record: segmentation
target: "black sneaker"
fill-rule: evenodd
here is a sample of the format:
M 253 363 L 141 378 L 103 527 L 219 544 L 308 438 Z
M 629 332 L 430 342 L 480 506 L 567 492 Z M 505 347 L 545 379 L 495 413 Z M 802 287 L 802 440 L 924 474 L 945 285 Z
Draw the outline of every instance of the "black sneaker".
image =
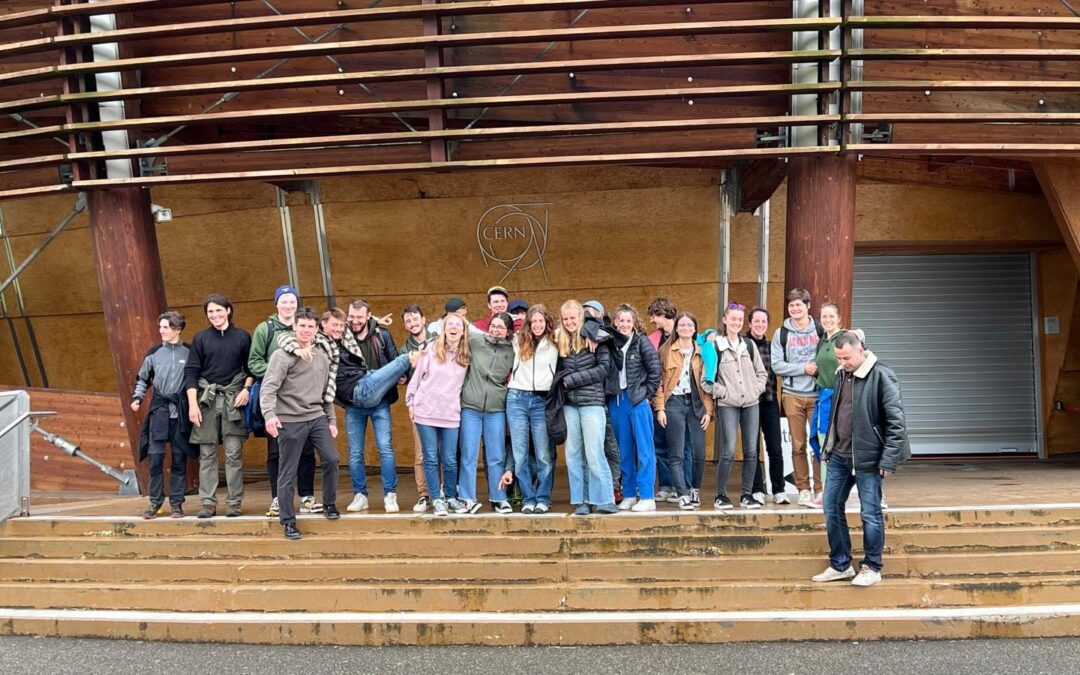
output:
M 170 517 L 174 519 L 179 519 L 184 518 L 185 515 L 182 506 L 175 506 L 171 508 Z
M 323 514 L 326 519 L 331 520 L 337 520 L 341 518 L 341 514 L 335 504 L 329 504 L 324 506 L 323 510 Z
M 202 519 L 207 519 L 211 518 L 215 516 L 215 508 L 211 506 L 205 506 L 197 513 L 197 518 Z
M 284 524 L 284 537 L 290 540 L 298 540 L 302 538 L 302 535 L 294 523 Z
M 238 517 L 243 514 L 239 505 L 233 506 L 227 506 L 226 517 L 231 518 Z
M 752 495 L 745 494 L 741 497 L 740 504 L 741 507 L 747 509 L 760 509 L 763 505 L 760 501 L 756 500 Z
M 150 520 L 156 518 L 160 505 L 151 504 L 142 514 L 142 519 Z
M 714 502 L 714 509 L 719 510 L 723 510 L 732 509 L 733 505 L 729 498 L 728 498 L 726 494 L 720 493 L 716 498 Z

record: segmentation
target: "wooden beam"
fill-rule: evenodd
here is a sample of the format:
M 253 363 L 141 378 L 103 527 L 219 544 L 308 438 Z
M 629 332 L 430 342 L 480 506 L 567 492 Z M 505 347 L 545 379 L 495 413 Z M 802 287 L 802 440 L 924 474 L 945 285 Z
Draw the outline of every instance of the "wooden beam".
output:
M 890 122 L 907 124 L 912 123 L 935 123 L 994 124 L 1010 123 L 1017 124 L 1066 124 L 1071 125 L 1080 123 L 1080 113 L 1036 112 L 977 112 L 963 113 L 943 112 L 921 113 L 897 113 L 848 114 L 843 116 L 843 123 L 873 123 Z
M 953 29 L 960 30 L 983 29 L 1050 30 L 1071 30 L 1080 29 L 1080 17 L 1068 16 L 944 16 L 909 15 L 905 16 L 849 16 L 844 23 L 845 27 L 852 29 L 874 30 L 879 29 Z
M 164 285 L 156 237 L 155 224 L 151 215 L 149 192 L 132 186 L 91 192 L 88 196 L 88 214 L 107 333 L 119 392 L 123 398 L 132 392 L 143 357 L 148 347 L 160 341 L 156 328 L 157 317 L 166 307 Z M 131 451 L 143 492 L 147 485 L 147 462 L 139 463 L 139 440 L 142 415 L 122 405 Z
M 787 177 L 789 163 L 780 159 L 768 158 L 742 162 L 738 166 L 738 185 L 740 192 L 739 207 L 740 211 L 751 212 L 755 210 L 771 197 Z
M 986 49 L 964 48 L 912 48 L 908 49 L 881 48 L 877 49 L 850 49 L 845 51 L 844 60 L 966 60 L 989 61 L 1074 61 L 1080 58 L 1080 50 L 1074 49 Z
M 913 91 L 984 91 L 988 92 L 999 91 L 1009 92 L 1024 91 L 1060 91 L 1069 92 L 1080 91 L 1080 80 L 1049 80 L 1031 81 L 989 80 L 863 80 L 848 82 L 849 90 L 866 92 L 881 91 L 894 91 L 898 92 Z
M 980 156 L 1051 158 L 1058 156 L 1080 156 L 1080 144 L 1022 144 L 964 143 L 952 144 L 932 143 L 916 144 L 867 143 L 848 145 L 844 151 L 851 153 L 870 153 L 881 156 L 892 155 L 982 155 Z
M 688 37 L 699 35 L 725 35 L 749 33 L 829 30 L 839 25 L 839 19 L 760 19 L 727 21 L 675 23 L 455 34 L 432 36 L 400 37 L 365 40 L 311 43 L 300 45 L 271 45 L 255 48 L 186 53 L 42 67 L 0 74 L 0 86 L 56 79 L 64 76 L 215 64 L 321 56 L 417 50 L 435 46 L 450 48 L 572 41 Z
M 1076 188 L 1080 183 L 1080 160 L 1069 161 L 1045 161 L 1033 162 L 1032 166 L 1069 252 L 1076 268 L 1080 273 L 1080 192 Z

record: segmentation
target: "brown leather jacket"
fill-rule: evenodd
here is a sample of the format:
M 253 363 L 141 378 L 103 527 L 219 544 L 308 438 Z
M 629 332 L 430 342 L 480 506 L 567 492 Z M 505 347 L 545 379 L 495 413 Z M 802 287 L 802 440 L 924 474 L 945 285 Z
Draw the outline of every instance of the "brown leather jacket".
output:
M 652 406 L 656 412 L 665 410 L 666 401 L 671 395 L 678 383 L 683 367 L 683 354 L 677 347 L 677 340 L 671 340 L 662 346 L 659 353 L 661 368 L 661 384 L 652 400 Z M 691 370 L 694 387 L 692 392 L 694 403 L 694 411 L 699 417 L 705 414 L 713 416 L 714 412 L 714 404 L 712 395 L 707 392 L 703 385 L 703 374 L 704 366 L 700 348 L 696 343 L 691 358 Z M 701 408 L 697 405 L 700 400 Z

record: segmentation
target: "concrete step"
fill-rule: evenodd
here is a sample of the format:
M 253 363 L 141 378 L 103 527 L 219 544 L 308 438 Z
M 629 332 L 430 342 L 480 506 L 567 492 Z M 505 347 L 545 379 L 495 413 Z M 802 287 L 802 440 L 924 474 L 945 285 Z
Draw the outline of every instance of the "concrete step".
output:
M 541 516 L 484 514 L 443 518 L 407 513 L 394 515 L 374 514 L 345 514 L 341 521 L 330 522 L 319 516 L 300 516 L 302 528 L 313 533 L 352 532 L 368 534 L 493 534 L 500 535 L 601 533 L 606 534 L 686 534 L 743 531 L 824 531 L 824 519 L 821 511 L 797 507 L 779 507 L 757 511 L 734 510 L 725 512 L 706 510 L 691 513 L 666 511 L 649 514 L 620 513 L 614 516 L 573 517 L 566 514 L 549 514 Z M 192 517 L 176 520 L 165 517 L 149 521 L 136 517 L 110 517 L 80 516 L 59 518 L 42 516 L 12 519 L 0 524 L 0 536 L 95 536 L 106 534 L 129 536 L 258 535 L 277 533 L 280 527 L 275 520 L 256 515 L 198 520 Z M 942 509 L 924 508 L 918 509 L 894 509 L 886 514 L 886 529 L 890 531 L 984 527 L 1061 527 L 1080 526 L 1080 507 L 1033 508 L 998 507 Z M 848 512 L 849 523 L 859 526 L 858 512 Z
M 806 579 L 822 570 L 826 558 L 819 556 L 741 555 L 712 559 L 698 557 L 567 559 L 494 558 L 332 559 L 238 560 L 205 559 L 193 560 L 64 559 L 14 558 L 0 559 L 0 579 L 8 582 L 193 583 L 377 583 L 381 582 L 456 583 L 533 583 L 626 581 L 639 583 L 672 581 L 777 580 Z M 1033 561 L 1030 553 L 898 554 L 887 558 L 887 574 L 906 578 L 977 577 L 1023 577 L 1042 574 L 1066 574 L 1080 570 L 1080 551 L 1047 551 Z
M 810 581 L 680 581 L 643 583 L 613 582 L 499 584 L 340 583 L 241 584 L 73 583 L 0 583 L 0 607 L 50 609 L 125 609 L 131 611 L 230 612 L 428 612 L 657 611 L 753 611 L 783 607 L 793 609 L 837 609 L 894 608 L 1069 603 L 1080 603 L 1080 576 L 1056 575 L 1006 579 L 949 578 L 930 580 L 891 577 L 872 589 L 855 588 L 848 583 L 816 584 Z
M 858 641 L 881 640 L 1048 637 L 1073 636 L 1080 632 L 1080 605 L 1051 604 L 1035 606 L 999 606 L 899 609 L 792 610 L 699 612 L 677 611 L 646 612 L 380 613 L 218 613 L 140 612 L 105 610 L 35 610 L 0 608 L 0 635 L 22 635 L 219 643 L 351 645 L 464 645 L 477 644 L 507 646 L 723 643 L 753 641 L 831 640 Z
M 96 536 L 58 537 L 0 537 L 0 554 L 6 557 L 61 558 L 221 559 L 344 558 L 519 557 L 565 558 L 702 556 L 713 557 L 741 554 L 819 555 L 827 551 L 827 542 L 823 531 L 788 531 L 685 534 L 629 534 L 613 535 L 584 533 L 512 535 L 470 534 L 365 535 L 344 529 L 328 534 L 307 533 L 301 541 L 285 541 L 278 530 L 271 535 L 203 535 L 148 537 L 123 536 L 107 530 Z M 988 527 L 912 530 L 886 533 L 886 553 L 942 553 L 1080 550 L 1080 527 L 1015 527 Z M 861 536 L 854 531 L 853 541 L 858 542 Z

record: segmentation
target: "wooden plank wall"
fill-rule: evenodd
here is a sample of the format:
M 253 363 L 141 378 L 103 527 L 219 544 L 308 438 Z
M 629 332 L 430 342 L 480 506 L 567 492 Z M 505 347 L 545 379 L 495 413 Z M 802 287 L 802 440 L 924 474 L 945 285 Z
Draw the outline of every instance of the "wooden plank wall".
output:
M 75 443 L 90 456 L 120 471 L 132 468 L 132 460 L 118 394 L 30 388 L 31 409 L 36 411 L 49 410 L 59 412 L 57 416 L 43 420 L 41 427 Z M 31 457 L 31 489 L 45 491 L 117 491 L 117 482 L 81 460 L 69 456 L 45 441 L 40 435 L 34 434 L 32 438 Z M 8 390 L 17 388 L 0 385 L 0 389 Z

